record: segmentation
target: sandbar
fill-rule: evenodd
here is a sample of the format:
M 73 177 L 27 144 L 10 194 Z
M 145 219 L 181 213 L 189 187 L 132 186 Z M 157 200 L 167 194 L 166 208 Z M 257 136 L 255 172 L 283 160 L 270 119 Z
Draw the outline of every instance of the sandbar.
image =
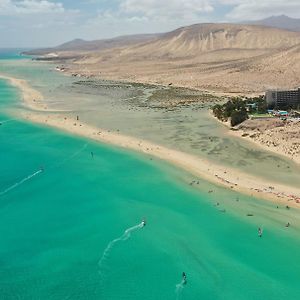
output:
M 300 207 L 300 188 L 293 187 L 283 184 L 272 182 L 266 180 L 226 166 L 219 165 L 209 160 L 193 155 L 172 149 L 141 139 L 121 134 L 89 125 L 78 120 L 76 116 L 64 115 L 64 111 L 58 112 L 54 114 L 49 114 L 47 110 L 47 106 L 42 104 L 43 96 L 39 92 L 35 90 L 24 80 L 0 75 L 0 78 L 8 80 L 22 91 L 24 104 L 32 110 L 22 112 L 22 117 L 30 121 L 54 127 L 79 136 L 83 136 L 97 141 L 140 152 L 169 162 L 187 171 L 195 176 L 195 178 L 202 178 L 213 183 L 254 197 L 267 199 L 287 206 Z

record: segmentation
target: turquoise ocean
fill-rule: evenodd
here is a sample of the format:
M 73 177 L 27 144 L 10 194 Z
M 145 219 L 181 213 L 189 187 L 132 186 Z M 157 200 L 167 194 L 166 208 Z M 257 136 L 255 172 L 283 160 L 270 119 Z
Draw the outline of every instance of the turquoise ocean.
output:
M 49 128 L 27 122 L 18 118 L 12 112 L 20 108 L 20 94 L 18 90 L 1 79 L 0 87 L 0 299 L 10 300 L 21 299 L 27 300 L 50 299 L 56 300 L 71 299 L 85 300 L 90 299 L 154 299 L 253 300 L 300 299 L 300 264 L 299 211 L 247 196 L 215 186 L 155 158 L 77 137 Z M 182 271 L 187 274 L 187 284 L 182 283 Z M 263 236 L 258 238 L 257 227 L 263 228 Z M 190 180 L 197 180 L 194 186 L 189 185 Z M 142 227 L 142 219 L 146 219 L 146 226 Z M 291 222 L 290 228 L 285 227 L 286 222 Z

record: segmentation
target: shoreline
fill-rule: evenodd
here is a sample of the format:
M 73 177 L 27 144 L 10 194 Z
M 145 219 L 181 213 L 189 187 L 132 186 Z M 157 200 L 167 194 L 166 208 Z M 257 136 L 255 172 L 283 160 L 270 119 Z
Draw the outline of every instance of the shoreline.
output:
M 228 133 L 229 135 L 243 139 L 245 139 L 250 142 L 254 144 L 259 147 L 265 151 L 268 151 L 274 154 L 276 154 L 282 156 L 291 160 L 297 164 L 300 164 L 300 157 L 295 157 L 291 155 L 289 155 L 281 149 L 277 147 L 275 148 L 269 147 L 266 145 L 252 139 L 249 135 L 247 136 L 243 136 L 244 132 L 242 132 L 239 128 L 237 131 L 232 131 L 231 129 Z
M 196 156 L 175 150 L 140 139 L 123 135 L 106 130 L 94 127 L 76 120 L 76 117 L 72 118 L 64 116 L 62 110 L 60 113 L 48 115 L 47 106 L 40 104 L 43 98 L 41 94 L 28 85 L 25 80 L 21 80 L 7 76 L 0 75 L 0 78 L 7 80 L 22 91 L 24 104 L 32 110 L 31 112 L 25 112 L 21 114 L 26 119 L 32 122 L 50 126 L 76 135 L 86 137 L 93 140 L 144 153 L 144 154 L 159 158 L 187 171 L 192 174 L 213 183 L 241 193 L 255 197 L 273 201 L 282 204 L 296 207 L 300 207 L 300 189 L 277 183 L 267 182 L 260 178 L 252 176 L 231 168 L 215 164 L 212 162 Z M 39 94 L 39 102 L 34 101 Z
M 42 102 L 44 98 L 42 94 L 38 91 L 34 89 L 30 86 L 26 80 L 20 79 L 19 79 L 1 74 L 0 75 L 0 79 L 2 79 L 8 81 L 14 86 L 21 90 L 22 94 L 22 99 L 27 108 L 30 108 L 31 110 L 38 111 L 45 111 L 48 109 L 47 105 Z
M 169 83 L 165 82 L 158 82 L 155 80 L 140 80 L 136 78 L 132 78 L 129 80 L 121 77 L 115 76 L 105 76 L 105 74 L 101 74 L 101 79 L 96 75 L 88 75 L 77 70 L 73 70 L 69 65 L 69 69 L 64 70 L 66 71 L 57 70 L 55 71 L 70 77 L 74 74 L 76 78 L 79 75 L 79 78 L 86 79 L 86 80 L 90 79 L 95 80 L 103 79 L 109 81 L 114 81 L 119 82 L 125 84 L 135 84 L 152 85 L 158 87 L 165 87 L 165 88 L 169 87 Z M 207 88 L 198 87 L 196 86 L 187 84 L 187 85 L 172 83 L 172 87 L 182 89 L 188 89 L 209 94 L 213 96 L 220 97 L 220 98 L 225 97 L 229 97 L 246 96 L 251 97 L 258 96 L 264 93 L 263 91 L 245 92 L 241 91 L 233 92 L 225 92 L 218 90 Z M 50 63 L 57 66 L 57 62 L 39 60 L 39 62 L 43 62 Z
M 265 151 L 281 156 L 286 159 L 286 158 L 294 162 L 295 163 L 300 165 L 300 156 L 296 157 L 292 155 L 290 155 L 278 147 L 273 148 L 259 142 L 250 137 L 250 135 L 244 136 L 243 135 L 245 132 L 241 129 L 237 128 L 236 130 L 232 130 L 233 127 L 230 126 L 229 122 L 224 122 L 215 117 L 211 111 L 210 110 L 210 115 L 218 122 L 224 126 L 227 130 L 227 134 L 230 136 L 236 137 L 240 139 L 245 139 L 256 146 Z M 242 122 L 240 125 L 243 124 Z

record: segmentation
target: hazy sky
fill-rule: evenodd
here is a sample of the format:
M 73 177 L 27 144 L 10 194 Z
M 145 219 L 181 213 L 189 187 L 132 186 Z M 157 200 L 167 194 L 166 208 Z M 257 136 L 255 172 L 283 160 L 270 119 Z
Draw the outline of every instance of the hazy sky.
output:
M 0 0 L 0 47 L 28 47 L 53 46 L 75 38 L 92 39 L 98 39 L 112 37 L 125 34 L 163 32 L 185 25 L 204 22 L 237 22 L 241 20 L 259 19 L 273 15 L 286 14 L 292 17 L 300 17 L 300 0 L 177 0 Z

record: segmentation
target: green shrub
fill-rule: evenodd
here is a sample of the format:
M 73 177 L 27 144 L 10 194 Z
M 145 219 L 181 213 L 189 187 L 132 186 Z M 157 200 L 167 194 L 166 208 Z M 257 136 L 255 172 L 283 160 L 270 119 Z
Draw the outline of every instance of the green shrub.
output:
M 231 126 L 235 126 L 243 122 L 248 119 L 248 115 L 246 111 L 247 110 L 243 110 L 239 111 L 233 111 L 231 115 Z
M 248 111 L 250 108 L 250 112 L 265 113 L 267 112 L 267 104 L 265 99 L 262 95 L 258 97 L 250 98 L 243 99 L 238 97 L 230 99 L 226 103 L 222 105 L 218 104 L 212 108 L 214 116 L 218 118 L 218 119 L 222 121 L 226 121 L 231 117 L 231 126 L 235 126 L 239 124 L 248 119 L 248 115 L 246 107 L 247 107 L 247 104 L 256 104 L 253 109 L 248 107 Z

